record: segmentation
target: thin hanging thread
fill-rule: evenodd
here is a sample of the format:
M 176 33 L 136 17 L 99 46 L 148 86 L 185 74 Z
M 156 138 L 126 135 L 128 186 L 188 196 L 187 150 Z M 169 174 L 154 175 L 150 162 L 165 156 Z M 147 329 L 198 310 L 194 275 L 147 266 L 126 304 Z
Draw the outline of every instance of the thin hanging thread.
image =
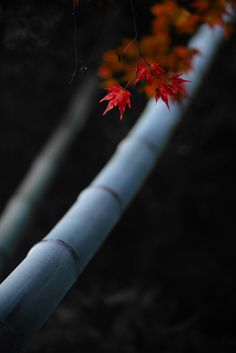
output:
M 138 31 L 136 18 L 135 13 L 134 4 L 133 0 L 130 0 L 130 5 L 132 13 L 134 29 L 134 33 L 135 37 L 134 38 L 136 43 L 137 53 L 138 59 L 137 57 L 136 72 L 135 74 L 136 76 L 137 77 L 139 66 L 141 55 L 142 57 L 140 46 L 138 35 Z
M 136 43 L 137 57 L 137 61 L 135 73 L 132 75 L 127 83 L 124 88 L 125 90 L 129 85 L 130 83 L 133 79 L 135 75 L 137 79 L 140 60 L 141 56 L 142 57 L 140 45 L 138 37 L 138 31 L 136 18 L 135 13 L 134 4 L 133 0 L 129 0 L 131 10 L 132 14 L 133 23 L 134 29 L 134 39 L 127 45 L 122 54 L 122 57 L 124 54 L 130 46 L 134 43 Z M 120 62 L 120 57 L 119 60 Z
M 82 62 L 83 60 L 80 52 L 81 60 L 80 58 L 81 63 L 81 67 L 80 68 L 79 61 L 79 56 L 80 42 L 79 33 L 78 22 L 77 5 L 77 1 L 75 0 L 73 2 L 73 13 L 72 13 L 74 21 L 74 39 L 75 57 L 75 68 L 71 79 L 69 83 L 71 85 L 76 76 L 78 71 L 82 74 L 80 78 L 82 78 L 83 73 L 87 70 L 87 68 L 82 66 Z

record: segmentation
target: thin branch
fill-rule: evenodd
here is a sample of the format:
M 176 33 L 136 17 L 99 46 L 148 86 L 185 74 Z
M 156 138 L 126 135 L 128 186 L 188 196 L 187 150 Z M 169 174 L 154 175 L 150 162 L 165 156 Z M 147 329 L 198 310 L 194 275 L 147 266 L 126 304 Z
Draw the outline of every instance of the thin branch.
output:
M 138 41 L 138 32 L 136 18 L 135 13 L 133 0 L 129 0 L 131 10 L 132 14 L 133 23 L 134 27 L 134 39 L 128 43 L 128 44 L 124 49 L 121 55 L 118 55 L 122 57 L 131 45 L 135 42 L 137 43 Z
M 134 28 L 134 39 L 138 41 L 138 32 L 136 19 L 134 7 L 134 4 L 133 0 L 129 0 L 132 13 Z
M 78 59 L 78 38 L 77 34 L 78 30 L 77 17 L 77 4 L 76 0 L 74 0 L 73 5 L 73 13 L 72 13 L 74 21 L 74 38 L 75 56 L 75 68 L 71 79 L 69 83 L 71 85 L 77 73 L 78 69 L 78 64 L 79 66 Z
M 139 40 L 138 39 L 138 31 L 136 18 L 135 13 L 134 4 L 133 0 L 129 0 L 130 5 L 132 14 L 134 29 L 134 39 L 127 45 L 122 54 L 123 56 L 124 54 L 130 46 L 131 45 L 135 42 L 136 43 L 137 53 L 137 61 L 135 73 L 135 77 L 137 78 L 139 66 L 141 56 L 142 57 Z M 130 79 L 126 85 L 125 88 L 129 85 L 133 77 L 133 74 Z

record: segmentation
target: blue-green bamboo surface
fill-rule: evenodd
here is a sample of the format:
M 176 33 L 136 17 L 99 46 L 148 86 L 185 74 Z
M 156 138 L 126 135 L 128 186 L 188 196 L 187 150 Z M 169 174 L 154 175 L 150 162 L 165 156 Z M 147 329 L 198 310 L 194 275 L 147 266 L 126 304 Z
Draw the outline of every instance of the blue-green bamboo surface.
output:
M 35 334 L 55 309 L 59 302 L 97 251 L 109 233 L 121 216 L 124 210 L 138 191 L 155 164 L 157 158 L 166 144 L 172 132 L 182 115 L 183 107 L 187 105 L 189 100 L 186 100 L 182 108 L 178 105 L 172 106 L 170 113 L 162 102 L 150 101 L 140 119 L 128 136 L 118 147 L 112 158 L 87 189 L 82 192 L 78 199 L 68 212 L 43 241 L 35 245 L 24 260 L 0 286 L 0 353 L 15 353 L 20 351 L 31 337 Z M 204 76 L 205 71 L 223 37 L 221 30 L 212 30 L 204 26 L 192 41 L 192 45 L 201 50 L 202 54 L 195 62 L 195 72 L 185 77 L 193 81 L 189 86 L 192 94 Z

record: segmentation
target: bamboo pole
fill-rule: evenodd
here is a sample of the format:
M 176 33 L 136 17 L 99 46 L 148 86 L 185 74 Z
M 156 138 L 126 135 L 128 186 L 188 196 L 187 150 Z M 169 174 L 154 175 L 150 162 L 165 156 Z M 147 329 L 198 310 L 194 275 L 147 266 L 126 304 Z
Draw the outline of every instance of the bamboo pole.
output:
M 0 217 L 0 274 L 9 261 L 37 210 L 41 201 L 49 188 L 62 164 L 63 159 L 74 140 L 83 129 L 88 119 L 92 109 L 91 102 L 95 100 L 99 90 L 99 83 L 95 73 L 91 72 L 86 78 L 80 86 L 75 92 L 64 120 L 60 124 L 50 139 L 42 149 L 37 157 L 33 162 L 27 174 L 13 195 L 9 200 L 3 212 Z M 105 51 L 119 34 L 119 26 L 114 30 L 114 25 L 118 21 L 121 11 L 120 5 L 114 5 L 112 10 L 109 11 L 109 14 L 105 13 L 103 21 L 105 24 L 99 34 L 98 43 L 93 53 L 93 61 L 98 63 L 104 51 Z M 104 41 L 104 33 L 106 33 L 106 38 Z
M 65 119 L 61 123 L 51 138 L 42 149 L 39 155 L 32 164 L 25 178 L 7 204 L 0 218 L 0 272 L 8 260 L 13 253 L 18 244 L 39 204 L 58 171 L 64 156 L 78 133 L 82 131 L 91 112 L 91 106 L 90 102 L 95 99 L 98 91 L 98 81 L 94 74 L 89 76 L 75 93 Z
M 0 351 L 6 353 L 15 353 L 20 351 L 31 337 L 36 333 L 54 310 L 62 298 L 77 279 L 80 274 L 101 245 L 143 183 L 145 179 L 154 166 L 159 155 L 166 144 L 171 133 L 180 119 L 184 108 L 176 105 L 171 107 L 170 113 L 162 102 L 150 101 L 140 119 L 129 135 L 118 147 L 113 157 L 87 189 L 80 194 L 78 199 L 62 219 L 42 241 L 34 246 L 23 261 L 0 286 Z M 194 61 L 194 72 L 185 77 L 193 81 L 189 86 L 192 95 L 197 88 L 223 37 L 221 29 L 217 28 L 213 30 L 203 26 L 191 43 L 203 53 Z M 189 99 L 184 102 L 184 107 L 189 103 Z

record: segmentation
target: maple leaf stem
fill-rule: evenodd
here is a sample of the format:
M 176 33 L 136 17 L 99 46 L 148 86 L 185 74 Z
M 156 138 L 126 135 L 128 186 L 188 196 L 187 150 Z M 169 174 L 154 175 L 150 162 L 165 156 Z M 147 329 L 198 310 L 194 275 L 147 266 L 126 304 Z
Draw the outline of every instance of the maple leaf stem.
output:
M 136 75 L 137 77 L 139 65 L 141 56 L 140 44 L 137 38 L 136 42 L 137 52 L 137 58 L 138 56 L 137 62 L 136 71 Z
M 152 68 L 150 63 L 149 63 L 145 57 L 141 54 L 141 56 L 143 60 L 147 65 L 151 70 Z M 152 70 L 152 71 L 153 71 L 154 70 Z
M 142 59 L 147 65 L 154 76 L 158 77 L 156 72 L 154 71 L 156 70 L 153 70 L 152 66 L 142 53 L 141 52 L 140 56 Z
M 135 43 L 137 39 L 135 38 L 131 41 L 130 41 L 124 49 L 122 53 L 118 55 L 120 55 L 122 57 L 133 43 Z
M 130 85 L 131 81 L 135 78 L 133 77 L 137 75 L 137 74 L 135 70 L 135 73 L 133 73 L 124 87 L 124 90 L 128 88 L 127 87 Z

